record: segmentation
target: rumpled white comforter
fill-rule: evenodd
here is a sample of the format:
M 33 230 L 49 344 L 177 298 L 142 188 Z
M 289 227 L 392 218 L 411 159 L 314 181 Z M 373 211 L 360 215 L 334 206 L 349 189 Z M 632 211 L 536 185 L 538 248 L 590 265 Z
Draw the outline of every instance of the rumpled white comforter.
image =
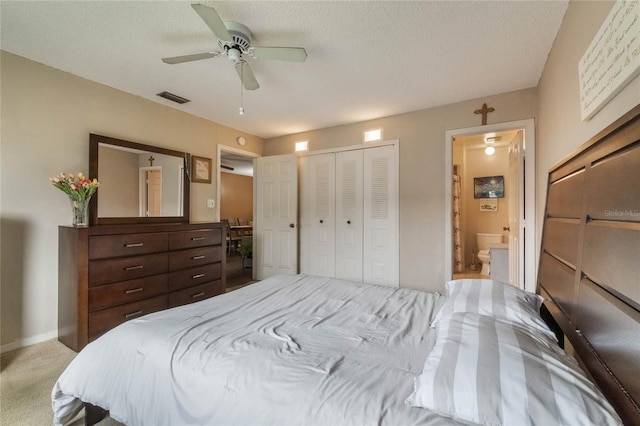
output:
M 441 417 L 427 410 L 406 405 L 405 400 L 412 393 L 414 377 L 420 374 L 427 354 L 434 342 L 435 331 L 428 326 L 444 297 L 437 294 L 351 282 L 312 276 L 299 275 L 274 277 L 242 289 L 197 303 L 148 315 L 117 327 L 83 349 L 57 381 L 52 391 L 54 424 L 63 424 L 73 418 L 85 401 L 109 410 L 111 417 L 128 425 L 287 425 L 452 424 L 452 420 Z

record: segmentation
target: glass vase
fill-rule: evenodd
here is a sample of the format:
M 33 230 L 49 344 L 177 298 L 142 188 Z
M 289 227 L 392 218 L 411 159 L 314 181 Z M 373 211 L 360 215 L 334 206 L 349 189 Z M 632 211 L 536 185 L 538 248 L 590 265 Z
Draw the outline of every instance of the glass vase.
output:
M 89 223 L 87 211 L 90 198 L 82 200 L 75 200 L 71 199 L 71 204 L 73 216 L 73 227 L 85 227 L 89 225 Z

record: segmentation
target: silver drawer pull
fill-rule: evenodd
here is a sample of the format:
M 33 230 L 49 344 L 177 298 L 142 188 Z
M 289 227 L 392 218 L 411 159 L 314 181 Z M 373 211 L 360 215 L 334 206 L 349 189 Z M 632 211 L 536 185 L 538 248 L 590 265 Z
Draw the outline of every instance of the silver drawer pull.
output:
M 204 296 L 206 294 L 203 292 L 202 292 L 192 295 L 192 298 L 196 298 Z
M 192 279 L 195 279 L 204 277 L 206 275 L 203 273 L 199 274 L 197 274 L 192 276 Z
M 198 255 L 200 256 L 194 256 L 190 258 L 193 260 L 200 260 L 205 258 L 205 256 L 203 255 Z
M 125 318 L 128 319 L 132 317 L 138 316 L 144 313 L 143 312 L 142 310 L 141 310 L 140 310 L 127 314 L 125 314 Z
M 200 241 L 205 239 L 205 237 L 192 237 L 191 240 L 194 241 Z
M 125 267 L 125 270 L 128 271 L 140 269 L 143 269 L 144 266 L 142 265 L 137 265 L 135 266 Z
M 127 290 L 126 289 L 125 294 L 131 294 L 143 291 L 143 288 L 141 287 L 139 288 L 138 288 Z
M 123 245 L 127 248 L 142 247 L 143 247 L 144 244 L 142 243 L 130 243 Z

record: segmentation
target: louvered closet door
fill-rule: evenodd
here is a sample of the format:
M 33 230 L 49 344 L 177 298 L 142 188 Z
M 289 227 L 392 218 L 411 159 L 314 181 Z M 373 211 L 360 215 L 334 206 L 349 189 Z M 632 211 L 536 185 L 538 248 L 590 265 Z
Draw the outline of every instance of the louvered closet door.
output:
M 309 157 L 309 188 L 310 192 L 309 201 L 309 236 L 310 240 L 309 251 L 309 273 L 313 275 L 327 276 L 331 277 L 335 276 L 335 154 L 328 154 L 314 155 Z
M 335 251 L 336 263 L 336 278 L 358 281 L 362 281 L 363 277 L 363 157 L 363 150 L 340 152 L 336 154 L 336 247 Z
M 399 256 L 397 220 L 398 210 L 398 168 L 395 148 L 391 146 L 384 146 L 364 150 L 364 233 L 363 237 L 364 277 L 365 282 L 395 286 L 399 285 Z
M 299 189 L 298 202 L 299 224 L 299 263 L 300 273 L 305 274 L 310 274 L 310 228 L 311 224 L 310 217 L 310 169 L 308 156 L 298 157 L 298 185 Z

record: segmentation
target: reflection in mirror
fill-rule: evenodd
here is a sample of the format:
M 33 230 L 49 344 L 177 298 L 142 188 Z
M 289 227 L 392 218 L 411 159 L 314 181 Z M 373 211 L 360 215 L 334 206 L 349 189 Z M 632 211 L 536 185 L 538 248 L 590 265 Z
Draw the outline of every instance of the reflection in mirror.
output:
M 181 158 L 100 143 L 98 173 L 100 177 L 100 197 L 98 201 L 99 217 L 133 217 L 182 216 L 182 205 L 181 201 L 184 171 L 184 160 Z
M 91 134 L 90 166 L 93 170 L 92 176 L 96 176 L 101 182 L 93 209 L 97 212 L 92 212 L 93 224 L 163 222 L 188 222 L 188 183 L 185 171 L 186 154 L 181 152 Z

